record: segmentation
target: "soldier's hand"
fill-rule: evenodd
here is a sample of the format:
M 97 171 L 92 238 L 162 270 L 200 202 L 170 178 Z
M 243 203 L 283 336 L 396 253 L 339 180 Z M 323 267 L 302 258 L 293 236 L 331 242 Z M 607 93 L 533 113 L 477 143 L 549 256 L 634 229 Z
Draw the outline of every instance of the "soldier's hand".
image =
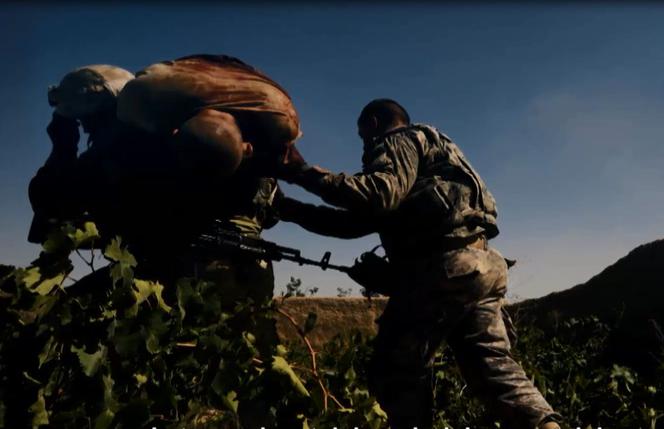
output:
M 275 171 L 275 177 L 290 183 L 295 182 L 299 176 L 301 176 L 303 172 L 310 168 L 300 153 L 293 144 L 292 146 L 287 147 L 276 166 Z
M 302 166 L 307 164 L 303 157 L 294 145 L 291 145 L 286 148 L 281 161 L 284 165 L 298 166 Z
M 349 277 L 369 291 L 387 295 L 391 294 L 390 288 L 394 279 L 390 273 L 392 268 L 389 262 L 384 258 L 372 251 L 363 253 L 355 262 L 347 273 Z
M 80 138 L 78 121 L 74 119 L 68 118 L 59 114 L 54 112 L 51 121 L 47 127 L 47 132 L 56 150 L 75 150 L 78 144 Z
M 271 177 L 289 181 L 296 173 L 307 167 L 306 163 L 299 152 L 292 145 L 277 152 L 270 150 L 254 151 L 252 157 L 246 161 L 246 165 L 253 174 L 260 177 Z
M 312 170 L 318 173 L 327 175 L 328 174 L 332 174 L 332 171 L 329 170 L 319 166 L 317 165 L 315 165 L 311 167 L 311 171 Z

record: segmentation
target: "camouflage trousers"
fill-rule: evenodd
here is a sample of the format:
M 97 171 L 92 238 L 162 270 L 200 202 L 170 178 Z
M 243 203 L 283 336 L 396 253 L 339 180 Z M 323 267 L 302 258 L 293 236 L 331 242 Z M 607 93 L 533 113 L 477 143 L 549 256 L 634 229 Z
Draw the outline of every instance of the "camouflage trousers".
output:
M 511 321 L 503 308 L 507 282 L 507 266 L 500 253 L 483 244 L 483 248 L 466 248 L 443 253 L 421 260 L 394 265 L 402 277 L 379 320 L 379 331 L 374 341 L 374 353 L 369 369 L 370 390 L 388 414 L 391 429 L 428 429 L 432 427 L 434 411 L 433 382 L 433 361 L 435 353 L 444 340 L 448 342 L 463 376 L 472 391 L 511 429 L 534 428 L 546 418 L 560 419 L 511 355 L 510 334 L 514 330 Z
M 262 358 L 267 362 L 276 352 L 276 347 L 279 342 L 274 315 L 268 309 L 274 293 L 274 274 L 271 262 L 248 257 L 237 256 L 207 262 L 196 267 L 196 277 L 212 282 L 219 287 L 223 295 L 223 300 L 220 304 L 221 310 L 233 313 L 233 322 L 238 325 L 238 329 L 248 330 L 256 335 L 256 346 Z

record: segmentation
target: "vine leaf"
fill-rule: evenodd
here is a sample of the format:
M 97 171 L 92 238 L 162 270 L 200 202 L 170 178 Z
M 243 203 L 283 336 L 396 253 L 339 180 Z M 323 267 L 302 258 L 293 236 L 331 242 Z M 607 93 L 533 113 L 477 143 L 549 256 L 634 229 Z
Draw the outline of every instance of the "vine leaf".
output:
M 298 418 L 302 420 L 302 429 L 310 429 L 310 427 L 308 423 L 308 419 L 303 415 L 298 415 Z
M 234 391 L 229 391 L 227 394 L 222 396 L 223 404 L 235 413 L 237 413 L 238 409 L 239 402 L 237 399 L 237 393 Z
M 148 377 L 146 375 L 138 373 L 136 373 L 135 372 L 134 377 L 138 385 L 140 386 L 144 384 L 148 381 Z
M 32 415 L 32 427 L 35 428 L 40 426 L 49 424 L 48 411 L 47 413 L 43 389 L 40 389 L 38 393 L 38 397 L 36 401 L 30 406 L 29 410 Z
M 41 368 L 43 365 L 57 356 L 57 351 L 58 345 L 53 336 L 51 336 L 47 341 L 44 347 L 38 356 L 39 365 L 38 368 Z
M 380 406 L 377 401 L 373 405 L 370 409 L 365 415 L 365 419 L 366 418 L 370 425 L 371 429 L 378 429 L 381 427 L 383 422 L 386 422 L 388 417 L 384 410 Z
M 60 287 L 64 280 L 66 276 L 63 272 L 53 277 L 42 280 L 35 288 L 31 288 L 32 291 L 38 294 L 43 296 L 45 295 L 49 295 L 56 287 Z
M 72 250 L 72 241 L 67 232 L 66 233 L 67 226 L 66 225 L 61 228 L 55 230 L 48 234 L 47 238 L 42 245 L 43 251 L 48 254 L 53 254 L 61 252 L 68 252 Z
M 83 371 L 86 376 L 91 377 L 98 371 L 106 357 L 106 347 L 102 346 L 96 352 L 91 354 L 87 353 L 82 349 L 72 346 L 71 351 L 77 355 L 81 366 Z
M 120 281 L 122 281 L 124 285 L 130 285 L 133 279 L 133 269 L 137 264 L 135 257 L 124 247 L 122 245 L 121 237 L 115 237 L 104 251 L 104 256 L 114 263 L 110 273 L 114 284 Z
M 87 245 L 92 243 L 96 240 L 100 238 L 100 235 L 95 224 L 89 221 L 84 223 L 82 229 L 77 228 L 74 232 L 68 234 L 68 236 L 72 241 L 76 248 Z
M 30 288 L 41 280 L 41 275 L 39 267 L 33 267 L 26 269 L 16 269 L 16 278 L 18 282 L 24 285 L 28 288 Z
M 162 294 L 164 289 L 164 286 L 157 282 L 135 279 L 134 282 L 134 291 L 136 298 L 136 305 L 139 305 L 145 301 L 151 296 L 154 295 L 160 308 L 169 314 L 173 309 L 164 301 Z
M 105 409 L 95 418 L 94 425 L 94 429 L 106 429 L 110 427 L 112 423 L 115 416 L 115 413 L 109 409 Z
M 309 397 L 310 395 L 308 391 L 300 379 L 295 373 L 291 367 L 288 363 L 283 357 L 279 356 L 273 356 L 272 364 L 272 368 L 275 372 L 287 377 L 294 388 L 299 393 L 303 396 Z

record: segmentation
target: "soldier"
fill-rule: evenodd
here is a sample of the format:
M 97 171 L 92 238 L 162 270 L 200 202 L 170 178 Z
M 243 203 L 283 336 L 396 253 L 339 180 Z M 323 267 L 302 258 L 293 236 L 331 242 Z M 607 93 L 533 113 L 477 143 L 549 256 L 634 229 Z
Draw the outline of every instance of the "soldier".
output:
M 224 288 L 225 304 L 231 311 L 237 302 L 250 298 L 255 304 L 264 304 L 273 298 L 274 278 L 271 262 L 235 254 L 230 249 L 227 258 L 210 260 L 191 252 L 191 245 L 201 233 L 206 233 L 214 220 L 223 219 L 226 227 L 253 238 L 259 238 L 263 229 L 271 227 L 276 221 L 270 206 L 276 190 L 276 180 L 257 176 L 255 168 L 249 163 L 236 171 L 232 177 L 215 174 L 215 148 L 198 142 L 184 130 L 169 138 L 152 134 L 118 120 L 116 115 L 117 95 L 134 76 L 128 71 L 110 65 L 92 65 L 79 68 L 67 74 L 58 86 L 49 88 L 49 103 L 56 109 L 47 130 L 52 142 L 52 153 L 30 183 L 29 196 L 35 213 L 29 235 L 29 241 L 39 243 L 45 240 L 50 229 L 66 221 L 93 219 L 105 240 L 120 235 L 138 261 L 137 276 L 173 284 L 179 277 L 194 276 L 213 281 Z M 266 361 L 273 355 L 278 341 L 273 319 L 261 314 L 257 322 L 264 324 L 257 346 Z M 85 289 L 100 282 L 109 283 L 107 270 L 98 270 L 72 286 L 72 291 Z M 87 149 L 78 156 L 79 122 L 88 134 Z M 165 289 L 166 296 L 174 295 L 175 287 Z M 105 243 L 94 243 L 101 248 Z
M 163 248 L 161 241 L 165 228 L 170 228 L 174 215 L 169 203 L 173 194 L 178 191 L 173 145 L 168 142 L 119 121 L 116 116 L 117 97 L 127 82 L 134 78 L 132 73 L 118 67 L 107 65 L 91 65 L 76 69 L 65 75 L 59 85 L 49 88 L 49 104 L 55 108 L 47 131 L 52 142 L 52 150 L 45 164 L 30 182 L 29 196 L 35 214 L 28 238 L 30 242 L 43 242 L 50 228 L 64 221 L 92 219 L 97 225 L 106 241 L 119 234 L 137 256 L 146 256 Z M 86 149 L 79 154 L 79 124 L 87 135 Z M 172 234 L 171 242 L 178 242 L 178 234 Z
M 452 140 L 431 126 L 411 123 L 407 111 L 394 100 L 380 99 L 369 102 L 358 118 L 358 132 L 364 143 L 363 171 L 355 175 L 335 174 L 316 166 L 310 168 L 296 151 L 277 168 L 279 177 L 303 187 L 339 209 L 307 204 L 283 197 L 276 203 L 281 219 L 297 223 L 309 231 L 348 239 L 378 232 L 389 263 L 371 254 L 355 265 L 350 275 L 370 290 L 389 294 L 390 298 L 384 313 L 379 320 L 379 331 L 374 343 L 374 353 L 369 369 L 370 389 L 387 413 L 391 429 L 431 428 L 433 419 L 432 366 L 434 355 L 443 340 L 448 340 L 467 383 L 511 428 L 559 428 L 559 418 L 511 355 L 508 330 L 511 325 L 504 309 L 508 265 L 499 252 L 488 246 L 487 241 L 498 234 L 495 202 L 482 179 Z
M 105 160 L 101 154 L 107 151 L 118 130 L 115 114 L 116 99 L 117 95 L 127 82 L 134 77 L 131 73 L 121 68 L 108 65 L 93 65 L 79 68 L 67 74 L 58 86 L 49 87 L 48 98 L 49 104 L 54 107 L 52 119 L 48 126 L 47 131 L 52 143 L 52 150 L 46 162 L 29 184 L 29 197 L 35 213 L 28 237 L 28 241 L 39 243 L 45 239 L 50 227 L 58 225 L 62 220 L 82 217 L 90 204 L 83 203 L 84 199 L 90 201 L 96 192 L 103 192 L 105 189 L 96 189 L 102 171 L 106 170 L 112 160 Z M 79 124 L 89 135 L 87 145 L 89 149 L 78 158 Z
M 231 178 L 214 175 L 214 153 L 206 152 L 207 147 L 192 142 L 185 131 L 170 137 L 154 135 L 118 120 L 116 115 L 117 95 L 134 76 L 128 71 L 110 65 L 92 65 L 79 68 L 67 74 L 58 86 L 49 88 L 49 102 L 55 109 L 47 130 L 52 142 L 52 150 L 46 162 L 30 183 L 29 196 L 35 213 L 29 235 L 30 242 L 43 242 L 50 228 L 66 220 L 93 219 L 106 240 L 119 234 L 137 258 L 142 274 L 167 280 L 194 270 L 192 257 L 186 254 L 193 240 L 217 218 L 233 220 L 228 227 L 243 223 L 242 232 L 259 234 L 264 220 L 266 198 L 277 184 L 274 180 L 257 177 L 249 168 L 244 168 Z M 88 134 L 86 150 L 78 156 L 79 123 Z M 202 158 L 209 162 L 200 166 Z

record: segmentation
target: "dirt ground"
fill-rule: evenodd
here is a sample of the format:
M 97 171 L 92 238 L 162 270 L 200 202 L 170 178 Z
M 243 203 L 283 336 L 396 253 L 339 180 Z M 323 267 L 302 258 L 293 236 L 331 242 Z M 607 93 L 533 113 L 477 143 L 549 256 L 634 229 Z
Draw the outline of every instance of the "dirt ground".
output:
M 314 348 L 318 348 L 337 335 L 349 335 L 357 330 L 368 335 L 375 335 L 377 327 L 374 320 L 384 311 L 387 298 L 374 298 L 370 301 L 362 297 L 290 297 L 282 302 L 282 298 L 277 298 L 279 308 L 294 318 L 299 326 L 303 326 L 308 315 L 311 311 L 317 314 L 316 323 L 312 331 L 306 334 Z M 282 315 L 278 315 L 277 324 L 279 334 L 283 341 L 287 342 L 300 340 L 297 332 L 290 321 Z

